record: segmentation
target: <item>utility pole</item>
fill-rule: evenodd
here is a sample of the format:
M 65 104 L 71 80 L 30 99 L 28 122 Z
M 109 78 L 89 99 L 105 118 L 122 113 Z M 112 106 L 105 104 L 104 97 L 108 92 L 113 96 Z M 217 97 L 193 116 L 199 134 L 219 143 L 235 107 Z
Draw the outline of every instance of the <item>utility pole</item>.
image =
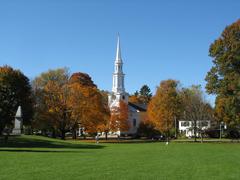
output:
M 177 121 L 176 116 L 174 116 L 175 124 L 175 138 L 177 138 Z
M 220 122 L 220 139 L 222 139 L 222 134 L 224 122 Z

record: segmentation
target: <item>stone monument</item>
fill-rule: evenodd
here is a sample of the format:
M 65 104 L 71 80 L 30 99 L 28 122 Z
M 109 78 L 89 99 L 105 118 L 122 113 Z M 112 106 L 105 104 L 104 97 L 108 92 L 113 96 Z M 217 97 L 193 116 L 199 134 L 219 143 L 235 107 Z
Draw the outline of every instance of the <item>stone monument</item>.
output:
M 14 135 L 21 135 L 22 129 L 22 111 L 21 106 L 18 106 L 18 108 L 15 116 L 14 127 L 12 133 Z

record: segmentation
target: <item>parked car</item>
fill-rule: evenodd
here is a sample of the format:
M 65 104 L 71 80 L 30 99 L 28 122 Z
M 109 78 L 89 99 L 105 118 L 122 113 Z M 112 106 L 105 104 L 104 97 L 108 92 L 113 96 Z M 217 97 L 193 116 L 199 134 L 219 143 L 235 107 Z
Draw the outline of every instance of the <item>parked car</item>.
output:
M 155 135 L 151 137 L 152 140 L 156 140 L 161 141 L 166 140 L 165 136 L 161 135 Z

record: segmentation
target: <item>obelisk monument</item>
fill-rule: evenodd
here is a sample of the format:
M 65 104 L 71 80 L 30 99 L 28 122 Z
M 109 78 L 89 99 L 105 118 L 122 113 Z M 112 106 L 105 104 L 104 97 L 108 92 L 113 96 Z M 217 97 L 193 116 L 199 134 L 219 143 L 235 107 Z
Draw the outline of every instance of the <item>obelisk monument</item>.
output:
M 22 111 L 21 106 L 18 106 L 18 108 L 15 116 L 14 127 L 12 133 L 14 135 L 21 135 L 22 129 Z

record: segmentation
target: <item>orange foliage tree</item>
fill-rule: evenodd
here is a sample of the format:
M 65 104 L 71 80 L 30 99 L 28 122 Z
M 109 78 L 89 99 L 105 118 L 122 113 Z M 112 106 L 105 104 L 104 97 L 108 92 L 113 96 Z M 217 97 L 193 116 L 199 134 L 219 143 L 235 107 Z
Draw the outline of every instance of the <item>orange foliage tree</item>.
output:
M 68 102 L 68 106 L 70 107 L 71 111 L 71 127 L 74 132 L 76 132 L 76 128 L 78 128 L 79 123 L 85 130 L 85 132 L 91 133 L 95 133 L 102 130 L 102 129 L 109 117 L 108 107 L 104 101 L 104 99 L 101 93 L 96 87 L 84 86 L 78 83 L 69 84 L 71 95 Z
M 141 103 L 141 102 L 138 97 L 137 95 L 136 97 L 135 93 L 133 96 L 132 94 L 129 98 L 129 102 L 136 104 L 134 103 L 138 104 Z
M 70 110 L 68 106 L 67 107 L 67 102 L 70 95 L 69 96 L 68 86 L 66 85 L 62 85 L 62 86 L 57 83 L 53 81 L 49 81 L 44 88 L 44 99 L 47 106 L 48 113 L 51 117 L 51 121 L 56 128 L 60 130 L 62 139 L 65 139 L 65 134 L 67 130 L 69 127 L 69 123 L 70 119 L 69 118 L 70 114 Z
M 105 138 L 107 141 L 108 137 L 108 133 L 111 131 L 111 127 L 110 125 L 111 121 L 109 120 L 111 120 L 110 109 L 108 103 L 108 92 L 102 91 L 101 90 L 102 98 L 102 106 L 101 110 L 102 114 L 102 118 L 101 122 L 98 126 L 98 130 L 105 133 Z
M 111 109 L 111 118 L 110 127 L 112 131 L 118 131 L 125 132 L 129 130 L 130 126 L 128 119 L 128 106 L 124 101 L 120 101 L 119 104 L 119 106 L 116 106 Z
M 58 69 L 52 70 L 42 73 L 32 81 L 33 92 L 34 96 L 35 103 L 34 107 L 35 107 L 34 119 L 32 124 L 34 129 L 41 130 L 44 135 L 47 132 L 52 132 L 52 138 L 58 133 L 62 119 L 62 113 L 63 105 L 67 103 L 62 103 L 63 99 L 63 85 L 65 89 L 69 78 L 69 73 L 67 68 L 60 68 Z M 64 98 L 66 100 L 65 95 Z
M 75 73 L 69 80 L 67 72 L 63 69 L 56 70 L 52 70 L 42 74 L 40 77 L 36 78 L 34 82 L 36 95 L 38 94 L 36 108 L 37 106 L 37 117 L 34 119 L 37 119 L 36 124 L 42 124 L 38 122 L 44 122 L 44 128 L 50 128 L 54 130 L 60 130 L 62 139 L 66 138 L 65 137 L 65 132 L 71 130 L 73 134 L 73 138 L 76 138 L 76 131 L 79 127 L 80 124 L 85 130 L 85 132 L 91 133 L 95 133 L 100 130 L 101 125 L 105 123 L 106 119 L 110 116 L 107 109 L 105 104 L 104 99 L 101 93 L 93 83 L 89 75 L 82 73 Z
M 168 141 L 169 139 L 169 131 L 173 128 L 174 120 L 180 113 L 180 103 L 181 103 L 177 88 L 178 84 L 178 82 L 174 80 L 167 80 L 161 82 L 159 87 L 158 88 L 156 93 L 153 97 L 148 106 L 147 113 L 149 119 L 157 130 L 158 130 L 165 134 L 167 138 Z

